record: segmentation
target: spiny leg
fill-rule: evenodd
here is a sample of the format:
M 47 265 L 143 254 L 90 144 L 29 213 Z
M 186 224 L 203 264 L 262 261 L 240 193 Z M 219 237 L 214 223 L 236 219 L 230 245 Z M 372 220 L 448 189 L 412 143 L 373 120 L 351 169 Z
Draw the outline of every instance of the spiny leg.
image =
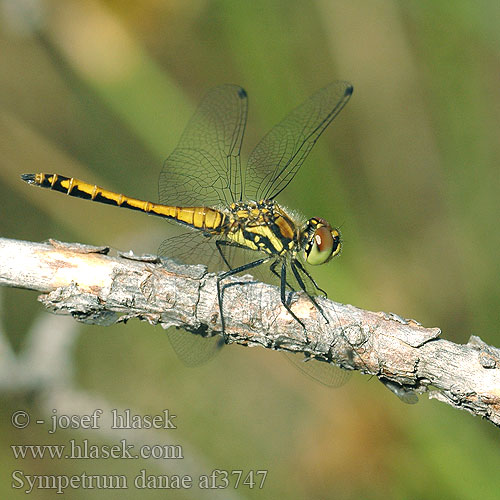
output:
M 280 283 L 281 281 L 281 276 L 276 270 L 277 265 L 281 262 L 277 259 L 271 264 L 270 269 L 273 274 L 280 279 Z M 286 284 L 291 291 L 294 291 L 294 289 L 290 283 L 286 282 Z M 289 297 L 287 301 L 287 304 L 290 305 L 291 298 L 290 294 Z
M 229 262 L 226 258 L 222 249 L 224 247 L 228 247 L 247 248 L 236 243 L 224 240 L 217 240 L 215 241 L 216 247 L 221 257 L 229 270 L 233 269 Z
M 284 307 L 297 322 L 305 329 L 305 325 L 293 312 L 290 307 L 286 300 L 286 263 L 285 259 L 282 263 L 281 272 L 281 301 Z
M 304 267 L 301 262 L 297 259 L 296 259 L 292 262 L 294 262 L 299 270 L 303 272 L 312 283 L 316 289 L 317 290 L 324 295 L 325 298 L 327 298 L 327 292 L 322 289 L 318 286 L 314 279 L 310 274 Z
M 221 274 L 217 278 L 217 289 L 219 305 L 219 311 L 221 319 L 222 333 L 225 342 L 227 343 L 227 336 L 225 333 L 225 322 L 223 312 L 223 291 L 225 287 L 221 288 L 220 284 L 222 280 L 223 280 L 233 275 L 246 271 L 263 264 L 269 261 L 271 257 L 265 257 L 230 270 Z
M 297 260 L 291 260 L 291 265 L 292 271 L 299 284 L 301 288 L 306 294 L 316 308 L 321 314 L 328 324 L 329 322 L 328 318 L 325 315 L 322 309 L 319 305 L 315 299 L 307 290 L 304 282 L 299 272 L 296 267 Z M 305 275 L 309 278 L 311 277 L 306 271 Z M 311 278 L 311 280 L 318 290 L 319 289 L 314 282 Z M 302 265 L 299 263 L 300 267 Z M 303 266 L 302 269 L 303 271 Z

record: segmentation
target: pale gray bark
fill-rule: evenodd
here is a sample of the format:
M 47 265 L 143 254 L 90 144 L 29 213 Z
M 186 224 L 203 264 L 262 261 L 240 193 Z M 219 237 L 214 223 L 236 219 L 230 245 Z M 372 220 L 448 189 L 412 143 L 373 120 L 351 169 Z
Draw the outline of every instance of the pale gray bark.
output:
M 281 304 L 279 290 L 274 286 L 252 281 L 252 277 L 246 276 L 224 281 L 241 285 L 225 286 L 223 302 L 227 336 L 231 342 L 299 352 L 317 359 L 332 362 L 348 370 L 358 370 L 377 377 L 390 389 L 403 399 L 408 395 L 427 392 L 432 397 L 485 418 L 500 427 L 500 350 L 485 343 L 473 336 L 465 346 L 439 338 L 439 328 L 425 328 L 413 320 L 405 320 L 394 314 L 369 311 L 319 298 L 326 320 L 302 293 L 293 294 L 292 309 L 305 325 L 305 329 L 289 315 Z M 108 249 L 59 242 L 37 243 L 0 239 L 0 284 L 45 292 L 39 299 L 51 312 L 72 315 L 76 320 L 101 325 L 136 318 L 166 327 L 177 326 L 198 335 L 210 336 L 222 333 L 216 287 L 216 275 L 207 272 L 203 266 L 183 266 L 169 260 L 160 261 L 154 256 L 138 256 L 123 254 L 113 257 L 107 255 Z

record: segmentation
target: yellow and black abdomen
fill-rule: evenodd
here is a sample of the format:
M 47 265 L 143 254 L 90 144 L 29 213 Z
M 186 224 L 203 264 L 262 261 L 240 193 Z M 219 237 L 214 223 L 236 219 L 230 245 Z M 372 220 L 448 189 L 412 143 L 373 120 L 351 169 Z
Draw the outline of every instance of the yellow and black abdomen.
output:
M 207 232 L 216 234 L 221 232 L 227 215 L 218 210 L 208 207 L 181 207 L 156 204 L 151 202 L 129 197 L 74 178 L 70 178 L 52 173 L 37 173 L 35 174 L 23 174 L 20 178 L 30 184 L 60 192 L 71 196 L 139 211 L 165 218 L 200 229 Z

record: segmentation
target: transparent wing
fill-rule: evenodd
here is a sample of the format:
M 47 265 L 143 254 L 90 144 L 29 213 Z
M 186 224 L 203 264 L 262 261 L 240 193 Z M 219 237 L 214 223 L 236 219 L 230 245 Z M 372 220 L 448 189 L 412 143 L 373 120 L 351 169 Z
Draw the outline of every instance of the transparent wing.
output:
M 403 402 L 407 404 L 414 404 L 418 403 L 418 395 L 412 390 L 405 389 L 404 387 L 397 383 L 386 379 L 380 378 L 379 380 L 392 392 Z
M 221 249 L 225 259 L 231 269 L 235 269 L 246 265 L 267 256 L 265 253 L 247 248 L 234 246 L 223 246 Z M 252 268 L 247 271 L 243 271 L 238 274 L 242 275 L 249 274 L 254 277 L 256 281 L 260 281 L 274 284 L 278 284 L 277 280 L 273 280 L 273 276 L 270 270 L 270 263 L 265 263 L 265 264 Z
M 183 206 L 213 206 L 222 204 L 227 205 L 234 201 L 241 201 L 242 176 L 239 156 L 247 118 L 247 94 L 241 87 L 233 85 L 223 85 L 208 91 L 182 135 L 178 146 L 166 160 L 159 178 L 159 199 L 161 204 Z
M 173 258 L 183 264 L 193 265 L 200 264 L 207 265 L 209 272 L 215 272 L 222 271 L 227 269 L 217 250 L 215 243 L 215 237 L 206 236 L 200 231 L 193 230 L 164 240 L 158 251 L 159 256 Z
M 225 271 L 236 268 L 261 258 L 263 254 L 257 251 L 233 246 L 221 246 L 224 259 L 216 246 L 217 241 L 227 241 L 223 235 L 207 236 L 200 231 L 193 230 L 164 240 L 158 251 L 159 256 L 172 258 L 184 264 L 202 264 L 207 266 L 209 272 L 218 272 Z M 251 269 L 248 273 L 243 272 L 242 274 L 254 274 L 257 280 L 270 282 L 266 279 L 270 275 L 269 265 Z
M 217 354 L 224 345 L 222 337 L 218 335 L 207 338 L 186 331 L 181 329 L 170 328 L 167 332 L 169 340 L 178 358 L 186 365 L 192 367 L 202 365 L 209 361 Z
M 312 359 L 304 358 L 302 354 L 284 353 L 285 357 L 301 371 L 315 380 L 327 386 L 334 388 L 342 386 L 349 380 L 351 373 L 332 364 Z M 294 259 L 287 263 L 287 278 L 288 286 L 298 291 L 302 290 L 314 299 L 314 297 L 321 294 L 326 296 L 326 293 L 318 287 L 314 280 L 305 267 L 298 260 Z M 295 267 L 295 272 L 292 271 Z
M 206 264 L 210 271 L 216 272 L 226 268 L 216 248 L 214 238 L 205 236 L 202 232 L 193 230 L 164 240 L 158 251 L 158 255 L 175 259 L 184 264 Z M 188 366 L 199 366 L 211 360 L 219 351 L 223 344 L 222 338 L 218 336 L 207 338 L 187 332 L 181 329 L 170 328 L 167 332 L 168 338 L 176 354 L 183 363 Z
M 216 243 L 217 239 L 224 239 L 217 236 L 212 237 L 206 236 L 200 231 L 193 230 L 167 239 L 160 246 L 158 254 L 165 257 L 173 258 L 185 264 L 205 264 L 210 272 L 219 272 L 229 269 L 217 248 Z M 170 342 L 179 359 L 187 366 L 198 366 L 211 360 L 220 350 L 223 345 L 222 337 L 218 336 L 207 338 L 178 329 L 170 328 L 167 333 Z M 224 256 L 232 269 L 259 258 L 259 252 L 244 249 L 231 246 L 224 247 Z M 267 265 L 264 269 L 255 268 L 250 272 L 256 271 L 259 276 L 255 279 L 261 279 L 269 274 L 269 269 Z
M 329 387 L 337 388 L 345 384 L 350 378 L 351 372 L 342 369 L 332 364 L 325 362 L 321 362 L 317 360 L 312 360 L 304 361 L 307 359 L 300 353 L 284 353 L 286 358 L 297 368 L 305 374 L 315 380 Z
M 247 164 L 245 194 L 250 199 L 274 199 L 290 183 L 320 135 L 346 104 L 352 94 L 353 88 L 348 82 L 336 81 L 315 93 L 306 101 L 292 112 L 282 121 L 278 124 L 260 141 L 251 154 Z

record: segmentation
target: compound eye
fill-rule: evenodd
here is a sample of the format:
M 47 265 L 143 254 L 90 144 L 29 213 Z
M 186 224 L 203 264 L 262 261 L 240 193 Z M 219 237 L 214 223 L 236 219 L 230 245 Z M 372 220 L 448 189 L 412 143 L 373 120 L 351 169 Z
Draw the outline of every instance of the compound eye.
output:
M 338 231 L 334 229 L 329 229 L 323 226 L 316 229 L 310 242 L 310 248 L 306 256 L 306 262 L 312 265 L 319 265 L 326 262 L 339 253 L 340 249 L 340 235 Z

